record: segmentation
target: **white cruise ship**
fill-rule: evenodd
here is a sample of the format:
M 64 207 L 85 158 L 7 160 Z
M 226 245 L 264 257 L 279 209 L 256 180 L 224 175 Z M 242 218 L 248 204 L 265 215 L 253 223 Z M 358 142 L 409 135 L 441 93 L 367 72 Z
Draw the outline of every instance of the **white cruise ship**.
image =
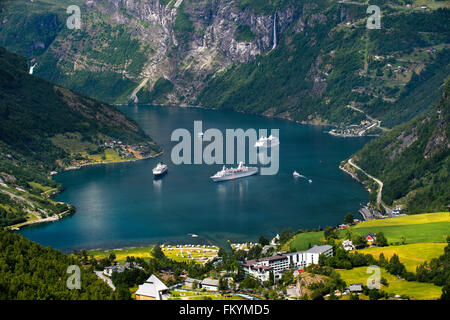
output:
M 256 167 L 248 167 L 243 165 L 243 162 L 240 162 L 238 167 L 236 168 L 226 168 L 224 165 L 222 170 L 217 172 L 216 174 L 210 177 L 214 182 L 233 180 L 239 178 L 250 176 L 258 173 L 258 168 Z

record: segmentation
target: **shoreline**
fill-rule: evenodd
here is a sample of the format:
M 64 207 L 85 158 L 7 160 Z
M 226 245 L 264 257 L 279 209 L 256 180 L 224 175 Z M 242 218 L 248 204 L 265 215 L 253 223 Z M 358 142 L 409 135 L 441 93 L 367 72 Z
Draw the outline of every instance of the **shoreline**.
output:
M 372 134 L 374 135 L 364 135 L 360 136 L 358 135 L 340 134 L 330 131 L 326 132 L 331 135 L 336 137 L 347 138 L 353 138 L 370 137 L 378 137 L 381 135 Z
M 18 231 L 23 227 L 30 226 L 37 224 L 46 223 L 57 221 L 62 219 L 67 216 L 73 215 L 76 211 L 76 207 L 74 212 L 66 211 L 57 215 L 42 218 L 35 220 L 30 220 L 16 224 L 12 225 L 6 227 L 7 230 Z M 133 159 L 116 161 L 102 162 L 89 163 L 83 164 L 79 166 L 73 166 L 64 168 L 63 171 L 59 172 L 54 171 L 49 174 L 52 176 L 65 171 L 76 170 L 82 169 L 84 167 L 95 165 L 105 165 L 115 163 L 119 163 L 134 162 L 142 160 L 155 158 L 165 153 L 163 149 L 159 153 L 138 159 Z M 50 196 L 54 196 L 60 192 L 65 190 L 62 190 L 54 193 Z M 69 205 L 71 204 L 65 203 Z
M 98 162 L 94 162 L 78 165 L 80 166 L 72 166 L 64 168 L 63 171 L 54 173 L 50 175 L 55 175 L 57 174 L 65 171 L 76 170 L 80 169 L 84 167 L 98 165 L 105 165 L 119 163 L 134 162 L 142 160 L 155 158 L 164 154 L 164 150 L 162 150 L 162 151 L 154 155 L 152 155 L 138 159 L 132 159 L 116 161 Z
M 17 224 L 6 227 L 7 230 L 16 231 L 18 231 L 23 227 L 29 226 L 37 224 L 44 223 L 52 222 L 60 220 L 65 217 L 71 215 L 75 213 L 75 211 L 71 212 L 68 210 L 62 213 L 56 214 L 53 216 L 48 217 L 39 219 L 37 220 L 31 220 L 27 221 Z
M 285 120 L 297 123 L 295 124 L 325 127 L 336 127 L 336 125 L 309 121 L 303 121 L 295 120 L 287 116 L 276 116 L 268 114 L 256 114 L 240 111 L 233 110 L 233 112 L 237 112 L 248 115 L 260 116 L 266 118 Z M 102 162 L 95 162 L 82 164 L 78 166 L 72 166 L 64 168 L 63 171 L 53 173 L 53 176 L 64 171 L 77 170 L 87 166 L 100 165 L 115 163 L 133 162 L 148 159 L 155 158 L 164 154 L 164 149 L 161 152 L 145 157 L 138 159 L 132 159 L 116 161 Z M 118 107 L 137 106 L 153 106 L 164 107 L 187 108 L 194 108 L 199 109 L 221 111 L 221 109 L 215 108 L 208 108 L 203 106 L 185 105 L 174 105 L 152 104 L 141 104 L 115 104 L 113 105 Z M 51 222 L 59 220 L 66 216 L 66 215 L 58 217 L 49 217 L 39 220 L 30 221 L 20 224 L 19 228 L 40 223 Z M 150 246 L 156 244 L 149 244 L 145 245 L 139 245 L 135 246 L 131 245 L 130 247 L 126 246 L 119 248 L 114 248 L 112 249 L 106 248 L 86 249 L 90 251 L 93 250 L 117 250 Z M 358 179 L 344 169 L 339 166 L 338 167 L 342 170 L 351 175 L 356 180 L 361 183 Z M 10 228 L 18 227 L 17 225 L 7 227 Z M 329 133 L 331 132 L 325 131 L 323 133 Z M 359 137 L 357 136 L 348 136 L 351 137 Z
M 165 107 L 188 108 L 192 108 L 208 110 L 223 111 L 230 111 L 239 113 L 247 115 L 260 116 L 265 118 L 276 119 L 284 120 L 302 125 L 308 125 L 324 127 L 333 127 L 337 128 L 338 126 L 334 124 L 319 123 L 311 121 L 305 121 L 295 120 L 289 117 L 269 115 L 270 114 L 252 113 L 243 111 L 233 110 L 223 110 L 218 108 L 201 106 L 197 105 L 191 105 L 183 104 L 179 105 L 163 104 L 139 103 L 129 104 L 113 104 L 111 105 L 119 107 L 136 106 L 150 106 Z

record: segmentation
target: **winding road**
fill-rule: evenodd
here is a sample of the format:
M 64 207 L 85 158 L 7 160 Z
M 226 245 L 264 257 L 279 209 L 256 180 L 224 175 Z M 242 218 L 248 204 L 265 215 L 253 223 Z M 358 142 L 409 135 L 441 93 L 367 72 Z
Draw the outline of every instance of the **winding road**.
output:
M 361 168 L 354 163 L 352 158 L 351 157 L 348 161 L 349 164 L 358 170 L 359 170 L 365 174 L 370 178 L 376 182 L 380 187 L 377 196 L 377 203 L 383 207 L 388 215 L 392 216 L 392 210 L 383 204 L 382 200 L 382 196 L 383 182 L 369 174 Z

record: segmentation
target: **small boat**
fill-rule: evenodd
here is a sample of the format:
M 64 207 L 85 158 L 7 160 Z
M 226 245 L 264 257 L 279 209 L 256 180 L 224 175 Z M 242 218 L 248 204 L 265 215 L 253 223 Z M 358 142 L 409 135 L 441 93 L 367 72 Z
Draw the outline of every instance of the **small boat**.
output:
M 199 236 L 195 234 L 192 234 L 191 237 L 193 238 L 197 238 Z
M 312 183 L 312 180 L 311 179 L 307 180 L 310 182 L 308 183 Z
M 167 165 L 166 165 L 162 163 L 158 163 L 156 167 L 152 170 L 154 176 L 161 176 L 167 172 Z
M 293 174 L 294 177 L 301 177 L 302 175 L 297 172 L 298 171 L 294 171 Z

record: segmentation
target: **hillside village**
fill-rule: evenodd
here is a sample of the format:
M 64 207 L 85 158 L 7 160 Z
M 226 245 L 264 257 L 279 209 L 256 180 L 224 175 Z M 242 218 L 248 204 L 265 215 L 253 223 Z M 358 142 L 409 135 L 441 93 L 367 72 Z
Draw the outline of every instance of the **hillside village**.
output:
M 448 280 L 433 277 L 433 269 L 440 263 L 448 263 L 450 214 L 446 213 L 423 214 L 362 222 L 348 215 L 342 224 L 322 230 L 299 230 L 296 234 L 286 229 L 269 241 L 262 235 L 257 243 L 231 244 L 229 250 L 212 246 L 186 245 L 164 245 L 131 249 L 120 254 L 120 250 L 103 252 L 95 251 L 75 253 L 103 272 L 95 272 L 115 290 L 123 290 L 126 297 L 138 300 L 160 300 L 287 299 L 377 299 L 439 299 L 448 289 Z M 380 279 L 373 279 L 366 271 L 375 266 L 380 270 Z M 134 251 L 138 257 L 132 256 Z

